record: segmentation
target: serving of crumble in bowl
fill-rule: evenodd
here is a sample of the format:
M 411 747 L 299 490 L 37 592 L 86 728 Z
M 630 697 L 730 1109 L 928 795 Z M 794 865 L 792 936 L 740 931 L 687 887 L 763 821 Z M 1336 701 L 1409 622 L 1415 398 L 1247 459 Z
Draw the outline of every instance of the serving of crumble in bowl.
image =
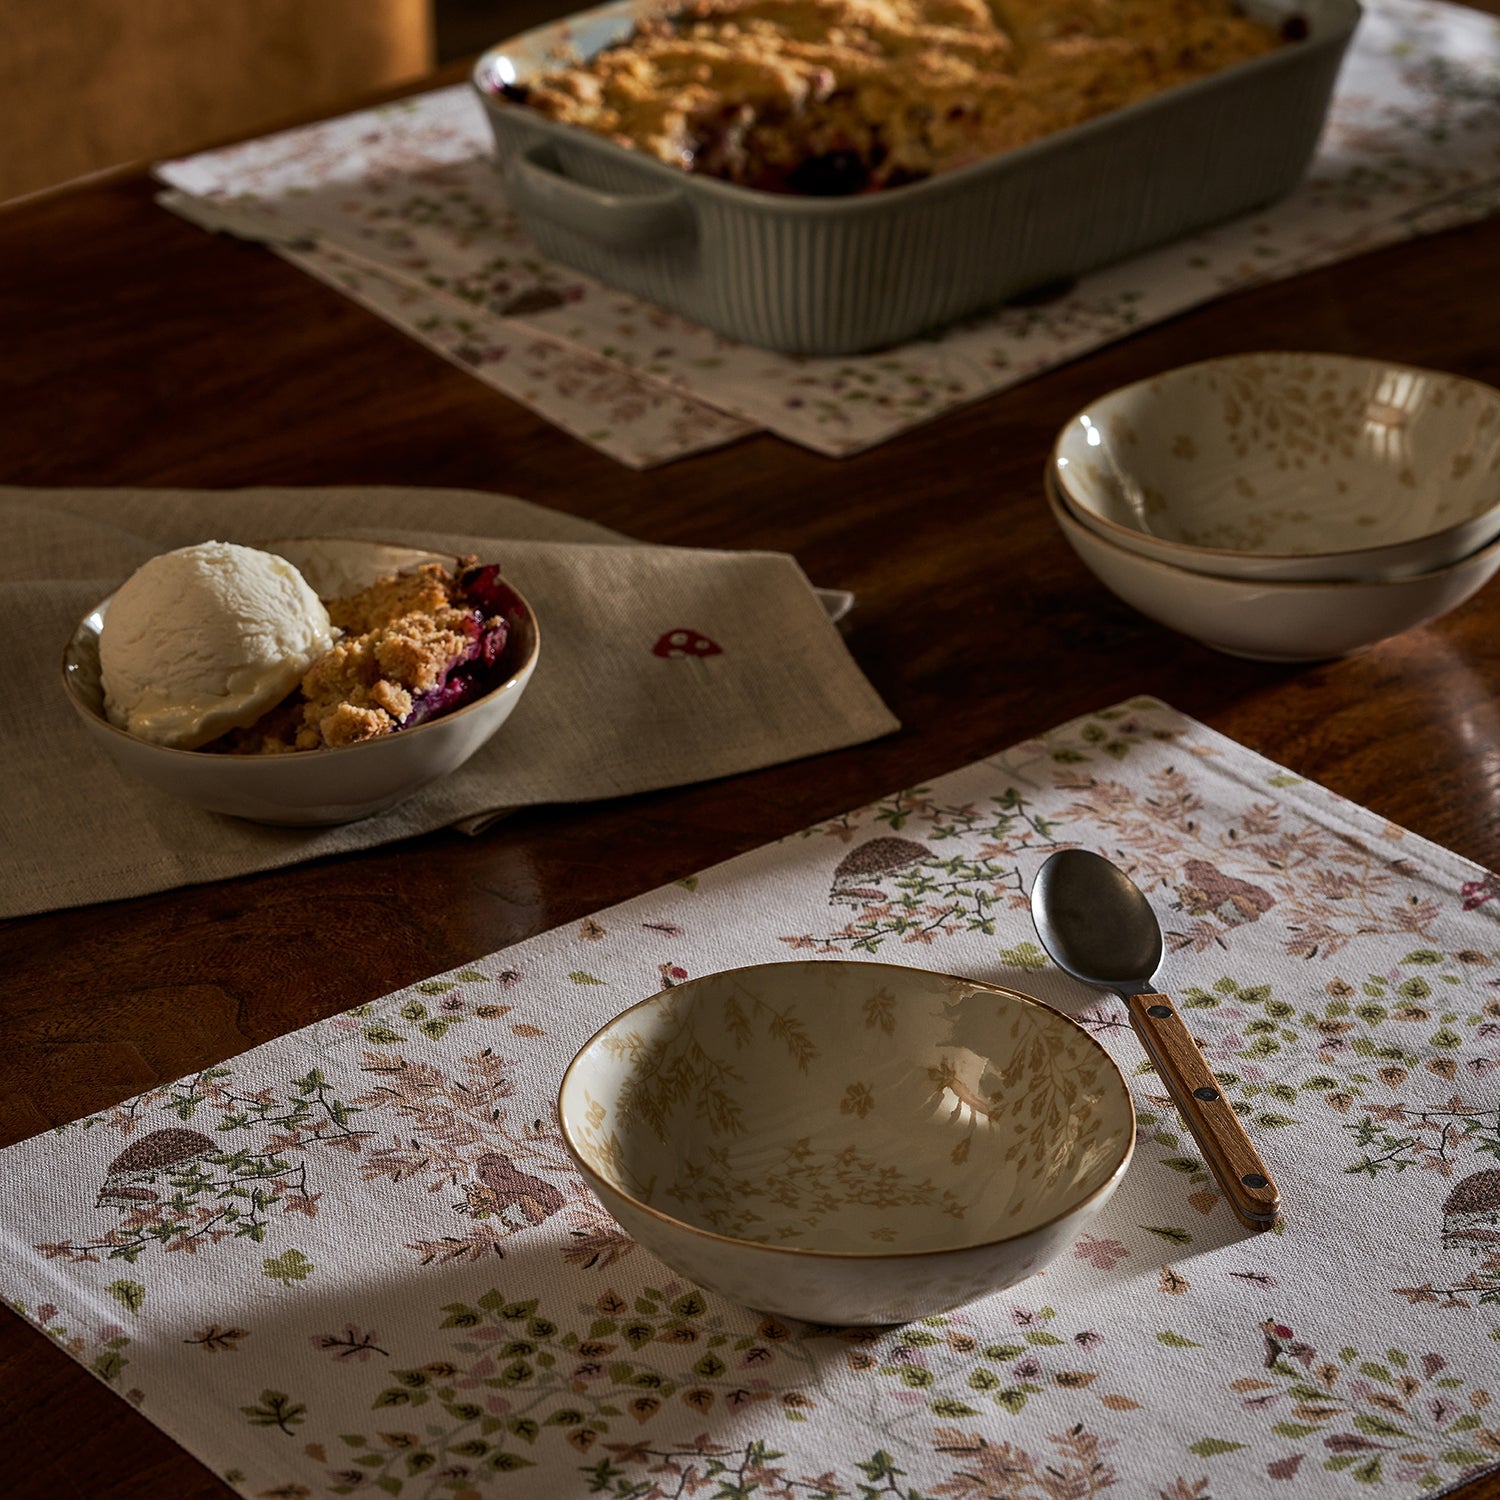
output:
M 387 810 L 463 764 L 503 726 L 531 679 L 539 655 L 540 633 L 533 609 L 490 563 L 394 544 L 347 538 L 299 538 L 261 543 L 259 548 L 290 561 L 327 605 L 337 636 L 332 648 L 311 664 L 294 690 L 257 720 L 191 750 L 154 742 L 112 722 L 101 672 L 101 643 L 114 593 L 100 602 L 76 625 L 63 658 L 64 691 L 95 743 L 124 770 L 159 791 L 203 809 L 269 824 L 313 827 L 348 822 Z

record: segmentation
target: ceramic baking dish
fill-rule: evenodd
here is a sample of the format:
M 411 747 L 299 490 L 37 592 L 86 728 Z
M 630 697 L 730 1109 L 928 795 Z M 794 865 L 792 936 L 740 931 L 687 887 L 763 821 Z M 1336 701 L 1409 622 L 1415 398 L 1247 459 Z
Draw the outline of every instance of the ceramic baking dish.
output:
M 1307 22 L 1307 38 L 990 159 L 902 187 L 841 198 L 802 198 L 750 189 L 689 172 L 512 102 L 500 90 L 624 39 L 642 17 L 669 9 L 658 0 L 617 0 L 525 33 L 484 53 L 472 76 L 491 125 L 511 204 L 544 255 L 737 340 L 790 353 L 842 354 L 892 345 L 1023 292 L 1080 273 L 1274 200 L 1297 184 L 1315 148 L 1344 51 L 1361 16 L 1358 0 L 1250 0 L 1247 10 L 1278 23 L 1294 15 Z

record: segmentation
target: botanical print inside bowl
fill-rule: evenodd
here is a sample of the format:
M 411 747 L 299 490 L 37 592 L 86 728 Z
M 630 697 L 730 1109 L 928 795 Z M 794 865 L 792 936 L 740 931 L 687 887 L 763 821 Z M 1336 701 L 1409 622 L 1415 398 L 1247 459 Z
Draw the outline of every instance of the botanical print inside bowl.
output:
M 697 978 L 638 1004 L 606 1025 L 577 1055 L 561 1084 L 560 1113 L 564 1138 L 600 1198 L 628 1231 L 689 1277 L 752 1306 L 826 1323 L 889 1323 L 944 1310 L 1024 1278 L 1070 1241 L 1108 1199 L 1134 1148 L 1134 1116 L 1127 1085 L 1112 1059 L 1080 1026 L 1037 1000 L 996 986 L 904 966 L 826 960 L 756 966 Z
M 1500 391 L 1470 379 L 1375 359 L 1292 352 L 1236 355 L 1179 367 L 1098 397 L 1066 423 L 1052 453 L 1049 470 L 1078 519 L 1118 544 L 1179 567 L 1219 575 L 1302 581 L 1404 577 L 1446 566 L 1500 535 Z

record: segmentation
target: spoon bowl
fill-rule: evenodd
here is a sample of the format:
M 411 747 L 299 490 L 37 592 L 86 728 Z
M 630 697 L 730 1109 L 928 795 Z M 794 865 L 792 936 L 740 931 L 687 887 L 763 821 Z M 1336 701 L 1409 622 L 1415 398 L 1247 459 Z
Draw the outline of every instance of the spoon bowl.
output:
M 1221 1091 L 1200 1048 L 1169 998 L 1155 990 L 1154 977 L 1163 957 L 1162 929 L 1148 900 L 1124 871 L 1102 856 L 1083 849 L 1067 849 L 1051 855 L 1038 872 L 1030 897 L 1033 921 L 1042 944 L 1061 969 L 1080 981 L 1114 991 L 1125 1000 L 1129 1017 L 1149 1057 L 1202 1150 L 1209 1167 L 1241 1222 L 1254 1229 L 1270 1228 L 1280 1214 L 1280 1195 L 1265 1165 Z
M 1127 993 L 1127 985 L 1148 990 L 1164 955 L 1161 928 L 1143 893 L 1124 872 L 1103 857 L 1076 849 L 1061 851 L 1048 859 L 1039 873 L 1032 894 L 1032 913 L 1040 938 L 1055 962 L 1075 979 Z

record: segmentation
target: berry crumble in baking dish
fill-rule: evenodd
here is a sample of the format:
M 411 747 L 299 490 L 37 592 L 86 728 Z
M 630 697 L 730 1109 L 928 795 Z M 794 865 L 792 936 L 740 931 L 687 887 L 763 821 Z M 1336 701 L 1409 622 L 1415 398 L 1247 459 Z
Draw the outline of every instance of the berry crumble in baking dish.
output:
M 841 355 L 888 347 L 1042 286 L 1054 284 L 1282 198 L 1300 182 L 1317 148 L 1342 60 L 1361 18 L 1358 0 L 1208 0 L 991 0 L 842 0 L 685 0 L 611 0 L 496 44 L 478 60 L 471 79 L 493 134 L 505 201 L 542 256 L 736 341 L 797 355 Z M 821 32 L 804 39 L 788 18 Z
M 509 100 L 703 175 L 770 192 L 825 197 L 896 187 L 991 157 L 1304 38 L 1308 27 L 1295 16 L 1264 22 L 1225 0 L 697 0 L 682 10 L 640 22 L 625 39 L 578 62 L 499 88 Z

